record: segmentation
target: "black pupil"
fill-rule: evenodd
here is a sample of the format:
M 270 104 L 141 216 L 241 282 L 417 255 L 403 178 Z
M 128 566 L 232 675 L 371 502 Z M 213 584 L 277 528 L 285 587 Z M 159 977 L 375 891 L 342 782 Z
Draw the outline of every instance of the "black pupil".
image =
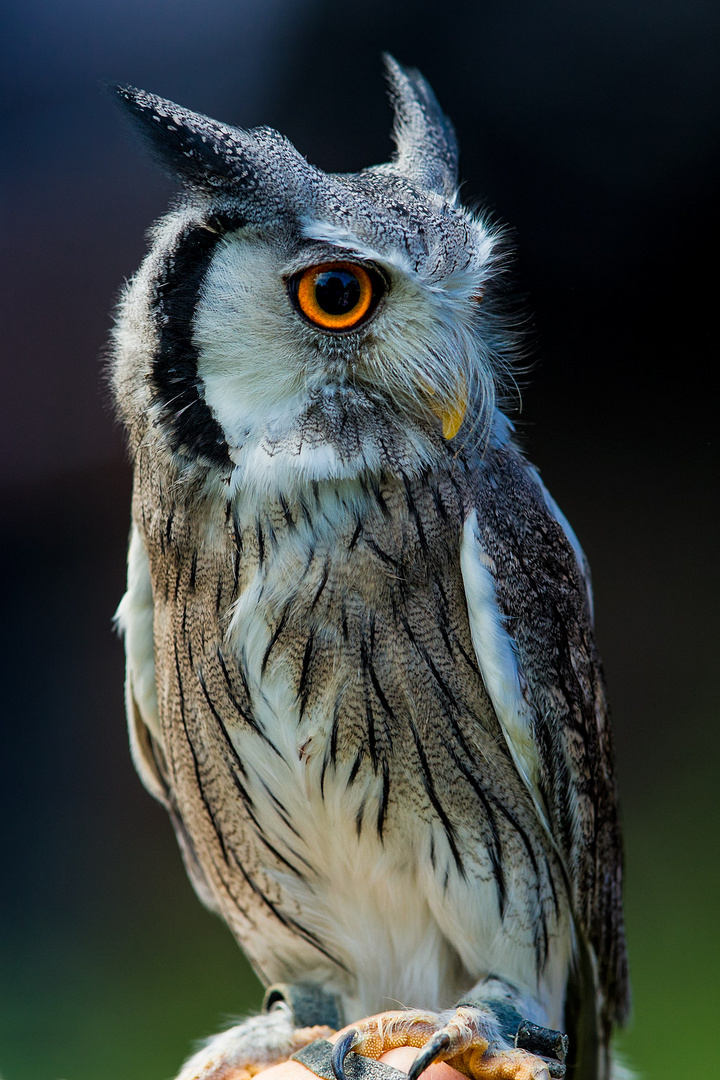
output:
M 355 275 L 350 271 L 339 269 L 333 269 L 318 274 L 315 280 L 315 294 L 318 305 L 325 312 L 330 315 L 338 316 L 346 314 L 352 311 L 360 301 L 361 293 L 360 283 Z

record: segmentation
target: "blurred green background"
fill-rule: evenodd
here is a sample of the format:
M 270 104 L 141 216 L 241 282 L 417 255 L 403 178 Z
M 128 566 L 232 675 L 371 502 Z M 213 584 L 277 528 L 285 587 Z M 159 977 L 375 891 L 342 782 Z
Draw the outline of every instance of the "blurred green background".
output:
M 130 482 L 99 363 L 117 290 L 143 257 L 143 232 L 173 191 L 138 153 L 96 83 L 102 78 L 131 82 L 232 123 L 275 125 L 325 169 L 353 169 L 388 157 L 390 116 L 382 83 L 380 49 L 423 68 L 459 131 L 466 199 L 480 200 L 516 230 L 514 289 L 525 305 L 534 365 L 523 386 L 520 437 L 580 537 L 594 570 L 598 632 L 613 707 L 627 847 L 627 914 L 635 1009 L 620 1046 L 642 1076 L 678 1080 L 708 1074 L 718 1026 L 720 800 L 718 796 L 718 424 L 710 378 L 717 364 L 714 256 L 717 249 L 720 106 L 719 6 L 696 0 L 663 3 L 438 3 L 368 0 L 360 9 L 319 0 L 212 0 L 65 2 L 9 0 L 0 41 L 3 393 L 0 397 L 0 554 L 3 577 L 0 818 L 0 1073 L 5 1080 L 163 1080 L 174 1075 L 193 1042 L 260 1002 L 261 990 L 224 927 L 200 907 L 186 879 L 166 815 L 143 791 L 128 759 L 122 702 L 123 656 L 109 621 L 123 590 Z

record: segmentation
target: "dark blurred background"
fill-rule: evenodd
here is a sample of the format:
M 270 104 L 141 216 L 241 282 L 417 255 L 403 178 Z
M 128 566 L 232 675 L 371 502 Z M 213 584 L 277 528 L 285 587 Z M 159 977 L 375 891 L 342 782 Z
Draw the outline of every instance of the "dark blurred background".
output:
M 621 1045 L 646 1078 L 707 1075 L 718 1022 L 718 855 L 717 562 L 718 425 L 711 383 L 716 345 L 720 80 L 720 7 L 712 0 L 564 0 L 445 3 L 315 0 L 162 0 L 6 0 L 0 51 L 2 94 L 2 382 L 0 539 L 3 577 L 0 907 L 0 1069 L 5 1080 L 157 1080 L 173 1075 L 193 1039 L 217 1030 L 226 1017 L 259 1004 L 260 990 L 225 928 L 201 908 L 186 880 L 165 813 L 145 794 L 131 768 L 124 730 L 122 649 L 110 620 L 123 591 L 130 477 L 108 400 L 101 359 L 118 290 L 143 257 L 145 228 L 164 208 L 173 188 L 135 149 L 111 103 L 97 91 L 100 78 L 130 82 L 244 127 L 267 122 L 289 136 L 309 159 L 328 170 L 350 170 L 388 158 L 390 121 L 380 61 L 383 48 L 425 72 L 459 131 L 464 192 L 516 230 L 515 290 L 529 312 L 534 366 L 524 385 L 520 426 L 523 441 L 586 548 L 594 571 L 598 628 L 613 706 L 627 841 L 627 906 L 636 1013 Z

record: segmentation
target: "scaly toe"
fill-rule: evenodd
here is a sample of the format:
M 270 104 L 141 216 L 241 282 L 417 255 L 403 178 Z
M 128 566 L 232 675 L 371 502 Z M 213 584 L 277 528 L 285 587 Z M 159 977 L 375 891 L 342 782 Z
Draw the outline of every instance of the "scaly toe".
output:
M 332 1067 L 336 1080 L 346 1080 L 344 1062 L 350 1052 L 377 1060 L 386 1052 L 403 1046 L 424 1047 L 434 1035 L 438 1026 L 438 1020 L 435 1014 L 414 1010 L 398 1010 L 380 1014 L 365 1019 L 340 1032 L 332 1054 Z
M 564 1077 L 565 1067 L 557 1062 L 549 1062 L 524 1050 L 491 1051 L 477 1047 L 460 1054 L 455 1058 L 447 1059 L 449 1064 L 473 1080 L 551 1080 L 556 1077 Z

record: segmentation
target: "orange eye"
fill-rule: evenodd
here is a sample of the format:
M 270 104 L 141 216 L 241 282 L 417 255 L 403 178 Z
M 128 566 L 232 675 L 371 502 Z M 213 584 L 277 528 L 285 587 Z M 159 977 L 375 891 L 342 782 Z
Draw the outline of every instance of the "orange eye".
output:
M 305 318 L 314 325 L 326 330 L 339 331 L 354 329 L 372 313 L 383 290 L 383 283 L 379 273 L 354 263 L 338 262 L 323 264 L 308 268 L 293 277 L 289 284 L 290 293 L 296 306 Z

